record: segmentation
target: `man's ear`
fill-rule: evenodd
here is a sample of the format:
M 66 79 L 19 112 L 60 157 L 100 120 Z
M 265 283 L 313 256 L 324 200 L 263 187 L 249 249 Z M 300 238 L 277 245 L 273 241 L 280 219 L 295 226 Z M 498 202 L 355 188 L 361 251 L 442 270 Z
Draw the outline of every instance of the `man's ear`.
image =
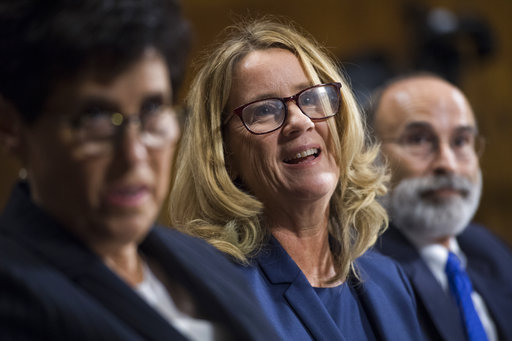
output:
M 11 102 L 1 95 L 0 96 L 0 150 L 2 150 L 8 155 L 19 157 L 21 152 L 22 137 L 21 137 L 23 121 L 19 112 Z

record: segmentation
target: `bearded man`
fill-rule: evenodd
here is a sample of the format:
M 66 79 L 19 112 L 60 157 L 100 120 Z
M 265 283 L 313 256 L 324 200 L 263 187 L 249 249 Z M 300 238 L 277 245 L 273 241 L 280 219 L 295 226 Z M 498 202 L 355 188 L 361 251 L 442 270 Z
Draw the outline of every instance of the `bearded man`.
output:
M 391 81 L 376 93 L 371 107 L 367 112 L 367 125 L 382 148 L 382 160 L 388 163 L 391 171 L 390 192 L 381 200 L 390 215 L 390 226 L 376 245 L 379 250 L 399 262 L 408 276 L 417 297 L 419 318 L 428 337 L 433 340 L 512 340 L 512 250 L 483 227 L 470 222 L 479 204 L 482 186 L 482 177 L 479 163 L 480 139 L 472 109 L 463 93 L 455 86 L 436 76 L 428 74 L 416 74 Z

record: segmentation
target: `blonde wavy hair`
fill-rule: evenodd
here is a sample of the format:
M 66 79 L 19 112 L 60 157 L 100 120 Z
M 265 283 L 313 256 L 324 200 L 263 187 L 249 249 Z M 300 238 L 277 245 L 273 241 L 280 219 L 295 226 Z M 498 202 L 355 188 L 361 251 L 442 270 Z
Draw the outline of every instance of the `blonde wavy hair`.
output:
M 226 28 L 227 38 L 209 53 L 195 77 L 186 100 L 189 112 L 182 138 L 170 201 L 170 219 L 172 226 L 184 232 L 204 239 L 220 250 L 246 265 L 268 239 L 270 233 L 262 224 L 263 205 L 258 199 L 236 186 L 233 181 L 226 166 L 226 158 L 223 134 L 223 120 L 226 114 L 225 110 L 230 93 L 234 68 L 239 61 L 252 51 L 273 48 L 281 48 L 292 52 L 299 60 L 312 84 L 341 82 L 342 105 L 339 114 L 328 120 L 336 161 L 340 169 L 340 178 L 330 203 L 329 233 L 336 274 L 330 281 L 345 280 L 354 266 L 354 260 L 374 244 L 379 234 L 387 224 L 387 215 L 375 198 L 385 193 L 386 172 L 374 164 L 377 149 L 365 147 L 365 131 L 360 112 L 353 95 L 335 63 L 313 38 L 295 28 L 292 24 L 280 22 L 274 18 L 265 18 Z

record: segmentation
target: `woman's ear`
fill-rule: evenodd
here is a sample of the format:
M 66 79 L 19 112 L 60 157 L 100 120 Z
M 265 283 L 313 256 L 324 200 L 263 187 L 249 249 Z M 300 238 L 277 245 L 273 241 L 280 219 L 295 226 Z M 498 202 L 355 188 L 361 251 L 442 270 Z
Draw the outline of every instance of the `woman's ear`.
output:
M 11 102 L 0 95 L 0 149 L 4 151 L 5 154 L 20 157 L 21 151 L 21 145 L 22 137 L 21 137 L 23 121 L 19 112 Z

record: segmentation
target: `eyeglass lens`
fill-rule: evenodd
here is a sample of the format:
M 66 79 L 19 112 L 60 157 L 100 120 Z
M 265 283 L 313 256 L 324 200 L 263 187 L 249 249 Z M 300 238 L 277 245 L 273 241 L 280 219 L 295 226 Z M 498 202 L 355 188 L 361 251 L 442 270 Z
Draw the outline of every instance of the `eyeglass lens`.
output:
M 339 87 L 333 84 L 324 84 L 326 85 L 315 86 L 304 90 L 295 95 L 288 98 L 275 98 L 265 99 L 251 103 L 243 107 L 241 115 L 242 120 L 247 129 L 254 133 L 259 134 L 270 132 L 279 128 L 284 122 L 287 112 L 287 101 L 294 100 L 297 105 L 304 114 L 312 119 L 323 119 L 335 115 L 339 109 L 340 103 L 340 98 Z
M 112 139 L 119 134 L 122 128 L 129 123 L 133 123 L 138 126 L 140 135 L 140 141 L 148 147 L 155 148 L 161 147 L 169 138 L 173 131 L 172 110 L 168 105 L 161 105 L 145 111 L 139 115 L 135 115 L 125 116 L 119 113 L 106 110 L 97 110 L 91 111 L 84 115 L 77 121 L 71 124 L 77 135 L 81 144 L 97 144 L 112 143 Z
M 426 157 L 432 155 L 438 151 L 440 144 L 439 137 L 432 132 L 428 131 L 416 131 L 416 132 L 405 135 L 403 139 L 402 143 L 409 153 L 422 157 Z M 476 132 L 468 129 L 456 132 L 453 136 L 450 137 L 449 144 L 451 149 L 459 159 L 466 159 L 478 152 L 479 146 L 478 142 L 480 141 Z

